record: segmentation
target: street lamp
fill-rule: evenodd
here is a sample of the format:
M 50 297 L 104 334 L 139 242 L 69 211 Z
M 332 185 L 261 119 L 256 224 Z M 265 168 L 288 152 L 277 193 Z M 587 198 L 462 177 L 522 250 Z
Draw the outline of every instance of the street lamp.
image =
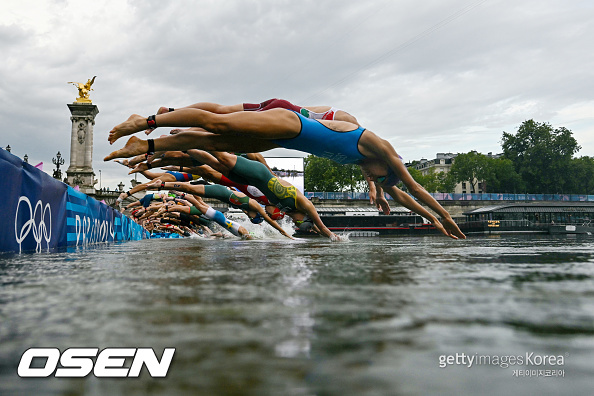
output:
M 62 173 L 59 166 L 64 165 L 64 160 L 61 155 L 60 151 L 58 151 L 55 158 L 52 159 L 52 163 L 58 167 L 54 170 L 53 176 L 55 179 L 60 180 L 62 179 Z
M 102 181 L 101 172 L 103 171 L 99 170 L 100 178 L 100 190 L 102 190 L 102 183 L 101 179 Z

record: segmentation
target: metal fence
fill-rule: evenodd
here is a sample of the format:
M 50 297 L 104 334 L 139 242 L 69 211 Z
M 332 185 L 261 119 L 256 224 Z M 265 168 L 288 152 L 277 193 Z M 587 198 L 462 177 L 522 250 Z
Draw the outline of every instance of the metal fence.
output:
M 576 194 L 503 194 L 495 193 L 471 194 L 436 193 L 430 193 L 437 201 L 557 201 L 580 202 L 594 202 L 594 195 Z M 306 198 L 316 198 L 322 200 L 369 200 L 369 193 L 363 192 L 304 192 Z M 386 194 L 387 199 L 392 198 Z

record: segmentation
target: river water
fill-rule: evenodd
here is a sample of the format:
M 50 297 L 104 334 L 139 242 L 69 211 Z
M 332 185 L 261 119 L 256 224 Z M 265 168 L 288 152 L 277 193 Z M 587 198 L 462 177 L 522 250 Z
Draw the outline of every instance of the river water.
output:
M 427 237 L 357 238 L 336 244 L 320 238 L 307 238 L 296 241 L 263 239 L 254 241 L 181 239 L 147 240 L 53 253 L 0 255 L 0 395 L 52 394 L 85 395 L 437 395 L 592 394 L 594 373 L 594 237 L 565 236 L 474 236 L 462 242 L 432 235 Z M 166 347 L 177 348 L 166 378 L 150 378 L 145 368 L 139 378 L 105 379 L 90 375 L 82 379 L 49 378 L 45 379 L 18 378 L 17 366 L 24 351 L 32 347 L 54 347 L 63 350 L 70 347 L 153 347 L 159 356 Z M 501 362 L 512 357 L 517 360 L 506 368 Z M 554 356 L 555 362 L 542 362 L 544 356 Z M 477 357 L 470 367 L 466 359 Z

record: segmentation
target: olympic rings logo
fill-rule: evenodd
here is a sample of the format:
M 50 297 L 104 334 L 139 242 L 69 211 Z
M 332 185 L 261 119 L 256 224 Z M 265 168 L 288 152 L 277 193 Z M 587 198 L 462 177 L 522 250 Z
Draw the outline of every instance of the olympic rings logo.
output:
M 15 237 L 19 247 L 19 254 L 22 249 L 22 243 L 31 231 L 36 242 L 36 251 L 41 252 L 42 239 L 46 241 L 48 250 L 50 244 L 52 228 L 51 207 L 49 203 L 46 203 L 44 207 L 42 201 L 40 200 L 36 202 L 34 210 L 27 196 L 21 196 L 18 201 L 16 210 L 15 221 Z M 28 208 L 29 219 L 22 226 L 19 233 L 18 227 L 19 225 L 19 209 L 22 201 Z M 35 220 L 38 218 L 38 211 L 40 216 L 38 225 Z M 49 221 L 46 225 L 46 213 L 49 218 Z

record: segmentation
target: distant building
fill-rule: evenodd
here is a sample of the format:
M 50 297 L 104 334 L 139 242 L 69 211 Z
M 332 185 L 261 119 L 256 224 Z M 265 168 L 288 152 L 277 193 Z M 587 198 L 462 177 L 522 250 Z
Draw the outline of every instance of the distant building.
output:
M 429 160 L 423 158 L 412 165 L 411 166 L 420 171 L 423 175 L 427 175 L 431 173 L 440 173 L 442 172 L 447 174 L 455 161 L 455 157 L 459 154 L 447 153 L 437 153 L 436 158 Z M 484 181 L 481 181 L 473 183 L 469 182 L 460 182 L 455 186 L 454 193 L 484 193 Z M 490 158 L 498 158 L 502 156 L 502 154 L 493 154 L 490 152 L 486 155 Z

